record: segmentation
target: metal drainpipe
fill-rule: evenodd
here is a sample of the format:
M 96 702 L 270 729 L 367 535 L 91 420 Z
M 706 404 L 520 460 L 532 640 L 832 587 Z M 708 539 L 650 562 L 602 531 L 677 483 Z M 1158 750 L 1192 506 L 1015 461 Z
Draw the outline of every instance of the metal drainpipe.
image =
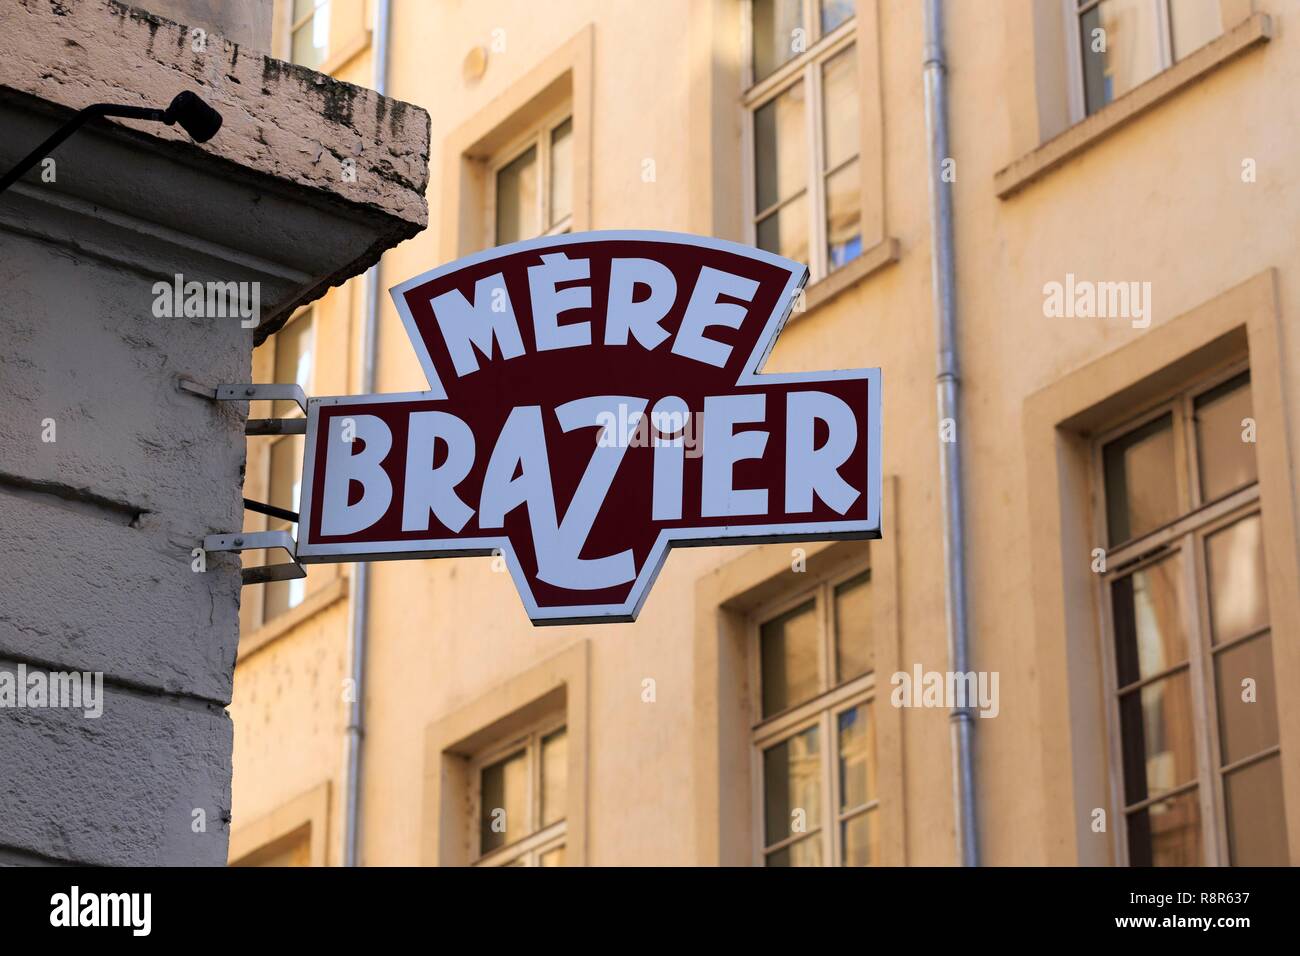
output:
M 946 610 L 949 668 L 954 673 L 969 673 L 969 644 L 965 565 L 964 514 L 959 417 L 960 380 L 955 319 L 955 263 L 951 182 L 944 180 L 942 162 L 950 158 L 947 101 L 947 70 L 943 44 L 943 0 L 925 0 L 924 78 L 931 219 L 932 283 L 937 343 L 937 401 L 939 422 L 951 421 L 952 441 L 940 440 L 940 472 L 944 512 L 944 551 L 946 574 Z M 973 761 L 974 710 L 968 701 L 966 707 L 954 707 L 950 714 L 954 799 L 958 856 L 963 866 L 980 866 Z
M 345 742 L 346 792 L 344 851 L 344 866 L 358 866 L 360 857 L 360 806 L 362 757 L 364 738 L 365 669 L 367 645 L 367 620 L 369 601 L 369 564 L 357 561 L 354 565 L 350 588 L 349 649 L 352 698 L 350 702 Z M 381 260 L 367 270 L 365 288 L 366 299 L 363 330 L 361 394 L 374 392 L 381 285 Z M 381 95 L 387 94 L 388 48 L 390 0 L 376 0 L 374 38 L 374 89 Z

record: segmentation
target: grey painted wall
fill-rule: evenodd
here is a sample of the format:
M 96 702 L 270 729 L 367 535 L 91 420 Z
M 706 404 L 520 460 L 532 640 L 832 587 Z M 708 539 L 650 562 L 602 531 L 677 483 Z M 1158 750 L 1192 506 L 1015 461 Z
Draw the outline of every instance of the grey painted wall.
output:
M 241 408 L 216 405 L 177 390 L 176 377 L 235 382 L 248 381 L 252 333 L 236 319 L 158 318 L 152 314 L 154 276 L 7 230 L 0 233 L 0 342 L 0 575 L 0 671 L 33 668 L 104 673 L 103 714 L 96 719 L 75 708 L 6 707 L 0 740 L 5 796 L 0 814 L 0 845 L 42 857 L 98 863 L 224 863 L 228 836 L 231 729 L 226 713 L 238 637 L 239 569 L 234 556 L 212 556 L 205 574 L 192 571 L 191 550 L 208 532 L 239 528 L 244 447 Z
M 0 169 L 6 169 L 79 108 L 98 101 L 164 105 L 181 89 L 196 90 L 226 118 L 220 134 L 200 148 L 173 127 L 93 122 L 56 149 L 50 169 L 39 167 L 0 196 L 0 864 L 225 864 L 228 847 L 232 730 L 225 708 L 231 698 L 241 587 L 239 557 L 212 553 L 198 574 L 191 553 L 208 535 L 241 530 L 246 404 L 217 403 L 177 388 L 182 378 L 208 386 L 249 382 L 251 349 L 298 306 L 365 270 L 382 252 L 425 226 L 429 117 L 417 108 L 240 49 L 215 32 L 198 54 L 179 25 L 106 0 L 80 0 L 63 4 L 0 4 Z M 245 328 L 239 315 L 155 315 L 155 284 L 183 281 L 258 283 L 261 325 Z M 57 707 L 13 693 L 20 674 L 36 690 L 50 673 L 90 673 L 90 687 L 102 680 L 102 701 Z M 356 157 L 356 178 L 340 176 L 341 156 Z

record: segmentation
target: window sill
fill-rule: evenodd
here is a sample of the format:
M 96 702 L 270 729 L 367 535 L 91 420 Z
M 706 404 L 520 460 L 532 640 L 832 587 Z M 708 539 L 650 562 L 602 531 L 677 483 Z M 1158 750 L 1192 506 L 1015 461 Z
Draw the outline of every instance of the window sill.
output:
M 1083 152 L 1121 127 L 1251 49 L 1269 41 L 1272 36 L 1272 24 L 1269 15 L 1256 13 L 1244 20 L 1215 40 L 996 173 L 994 178 L 997 197 L 1006 200 L 1067 161 Z
M 808 314 L 845 292 L 873 274 L 898 261 L 899 257 L 899 244 L 897 239 L 890 237 L 867 249 L 856 259 L 805 289 L 803 310 L 791 313 L 791 322 Z
M 242 636 L 239 642 L 236 663 L 240 663 L 253 654 L 278 640 L 307 620 L 348 595 L 348 575 L 340 573 L 323 587 L 307 595 L 302 603 Z

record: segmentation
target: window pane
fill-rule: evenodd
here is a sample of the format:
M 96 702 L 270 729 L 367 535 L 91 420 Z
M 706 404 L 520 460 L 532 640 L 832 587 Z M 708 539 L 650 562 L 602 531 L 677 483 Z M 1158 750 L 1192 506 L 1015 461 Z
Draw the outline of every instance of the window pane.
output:
M 1287 841 L 1280 763 L 1280 757 L 1274 756 L 1229 774 L 1225 781 L 1225 792 L 1231 864 L 1236 865 L 1261 866 L 1275 865 L 1283 866 L 1288 864 Z
M 539 855 L 539 866 L 546 867 L 561 867 L 565 866 L 565 847 L 562 845 Z
M 859 153 L 859 113 L 857 93 L 857 52 L 855 46 L 850 46 L 826 62 L 823 68 L 824 136 L 825 170 L 833 170 Z
M 800 81 L 754 111 L 756 213 L 764 212 L 781 200 L 790 198 L 806 190 L 808 185 L 807 159 L 809 146 L 806 126 L 804 84 Z
M 1192 718 L 1189 673 L 1185 670 L 1121 696 L 1120 712 L 1126 803 L 1130 805 L 1194 780 L 1197 772 Z
M 872 609 L 869 571 L 835 587 L 836 672 L 840 684 L 871 671 L 873 665 L 870 632 Z
M 859 174 L 859 164 L 855 161 L 827 178 L 826 184 L 828 260 L 831 271 L 858 257 L 862 250 L 860 221 L 861 217 L 861 200 Z
M 1268 611 L 1261 517 L 1257 513 L 1207 537 L 1205 542 L 1207 573 L 1210 586 L 1209 599 L 1213 640 L 1217 645 L 1268 625 Z
M 1081 51 L 1084 67 L 1087 112 L 1091 113 L 1131 90 L 1161 70 L 1158 8 L 1153 0 L 1103 0 L 1099 5 L 1081 16 Z M 1100 36 L 1094 32 L 1099 28 L 1104 32 Z
M 1196 866 L 1204 864 L 1202 852 L 1200 812 L 1197 789 L 1193 789 L 1186 793 L 1152 805 L 1128 816 L 1128 829 L 1129 861 L 1131 866 Z
M 1243 441 L 1243 420 L 1253 416 L 1248 373 L 1237 377 L 1199 396 L 1195 402 L 1195 419 L 1202 501 L 1208 502 L 1255 481 L 1257 477 L 1254 443 Z
M 542 773 L 542 826 L 547 826 L 565 817 L 567 770 L 567 737 L 565 729 L 561 729 L 544 738 L 541 745 Z
M 270 452 L 269 496 L 271 504 L 294 511 L 299 511 L 301 494 L 301 469 L 304 451 L 304 436 L 286 436 L 275 441 Z M 299 605 L 305 597 L 306 578 L 269 582 L 264 588 L 263 621 L 267 621 Z M 293 530 L 295 526 L 287 521 L 269 517 L 267 524 L 268 530 Z M 282 552 L 267 551 L 265 560 L 274 562 L 282 560 Z
M 525 751 L 520 751 L 481 770 L 480 851 L 484 853 L 513 842 L 526 834 L 529 827 L 527 804 L 527 760 Z
M 823 865 L 822 840 L 821 836 L 813 836 L 794 843 L 767 856 L 766 865 L 770 867 L 815 867 Z
M 879 864 L 879 813 L 875 810 L 871 810 L 843 822 L 841 833 L 843 849 L 843 864 L 852 868 Z
M 572 214 L 573 154 L 572 120 L 567 119 L 552 131 L 551 140 L 550 221 L 549 226 L 554 226 Z
M 500 245 L 535 236 L 541 231 L 538 220 L 537 163 L 537 151 L 535 145 L 498 171 L 496 179 L 496 244 Z
M 823 35 L 830 32 L 853 16 L 855 11 L 855 0 L 820 0 L 821 22 L 821 31 Z
M 874 743 L 874 726 L 870 702 L 864 703 L 838 714 L 839 767 L 841 791 L 838 803 L 841 813 L 866 804 L 876 796 L 876 773 Z
M 1187 659 L 1186 627 L 1183 612 L 1183 559 L 1180 551 L 1171 556 L 1114 582 L 1112 590 L 1118 687 L 1125 687 L 1138 680 L 1158 674 Z
M 294 7 L 293 22 L 297 23 L 314 9 L 312 16 L 293 32 L 290 57 L 293 62 L 316 70 L 324 60 L 327 52 L 329 33 L 329 7 L 328 0 L 296 0 Z
M 277 439 L 272 446 L 270 456 L 270 503 L 279 507 L 297 511 L 299 507 L 301 494 L 301 469 L 304 450 L 303 446 L 304 436 L 292 435 Z M 293 526 L 288 522 L 273 518 L 268 522 L 278 527 L 287 529 Z
M 1276 688 L 1273 674 L 1271 636 L 1266 634 L 1219 652 L 1215 657 L 1215 673 L 1219 706 L 1221 762 L 1225 765 L 1250 756 L 1277 744 L 1279 739 L 1276 711 Z M 1252 700 L 1242 699 L 1247 690 L 1242 683 L 1246 678 L 1253 679 Z
M 762 683 L 762 708 L 764 717 L 778 713 L 814 697 L 820 689 L 818 653 L 819 631 L 814 602 L 810 601 L 798 608 L 762 625 L 760 632 Z
M 814 726 L 764 751 L 763 756 L 764 779 L 765 845 L 771 845 L 801 832 L 811 832 L 821 824 L 822 772 L 818 728 Z
M 309 311 L 288 323 L 274 336 L 274 382 L 278 384 L 297 384 L 310 394 L 310 380 L 313 358 L 313 313 Z M 296 412 L 302 412 L 294 401 L 278 401 L 273 403 L 272 414 L 276 417 L 285 417 Z
M 771 74 L 775 69 L 795 56 L 795 48 L 797 44 L 806 49 L 807 39 L 801 24 L 801 0 L 753 0 L 752 7 L 753 60 L 754 78 L 756 82 Z
M 757 228 L 757 247 L 788 257 L 799 263 L 807 263 L 809 247 L 808 230 L 808 209 L 806 197 L 800 197 L 760 221 Z
M 1169 4 L 1169 13 L 1174 60 L 1180 60 L 1222 34 L 1221 0 L 1175 0 Z
M 1172 520 L 1179 514 L 1172 416 L 1166 414 L 1107 444 L 1103 451 L 1109 543 L 1113 546 L 1142 535 Z

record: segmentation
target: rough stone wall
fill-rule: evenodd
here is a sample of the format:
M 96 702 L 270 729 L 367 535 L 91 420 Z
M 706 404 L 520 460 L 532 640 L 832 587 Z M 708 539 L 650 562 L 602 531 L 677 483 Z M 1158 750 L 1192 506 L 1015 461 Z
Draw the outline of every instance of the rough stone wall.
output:
M 191 570 L 191 550 L 207 533 L 240 527 L 243 459 L 242 408 L 209 403 L 176 389 L 178 375 L 202 381 L 247 381 L 250 333 L 235 319 L 159 318 L 152 315 L 150 278 L 14 233 L 0 232 L 0 285 L 7 301 L 0 317 L 0 597 L 0 669 L 103 672 L 103 716 L 88 719 L 80 709 L 29 706 L 0 708 L 0 847 L 23 855 L 95 863 L 223 863 L 228 835 L 231 728 L 223 707 L 229 700 L 237 642 L 240 574 L 235 556 L 211 556 L 205 574 Z M 195 810 L 203 811 L 207 832 L 193 832 Z
M 225 864 L 229 837 L 232 730 L 229 716 L 241 592 L 239 557 L 213 553 L 197 573 L 192 552 L 209 535 L 242 529 L 246 404 L 213 402 L 178 388 L 180 379 L 211 385 L 250 381 L 251 349 L 295 306 L 360 272 L 384 250 L 424 226 L 429 117 L 423 111 L 241 49 L 215 32 L 206 34 L 207 51 L 195 54 L 188 28 L 107 0 L 7 0 L 0 9 L 0 169 L 32 147 L 72 111 L 96 102 L 163 105 L 180 89 L 197 89 L 226 119 L 218 136 L 200 147 L 160 124 L 91 124 L 55 150 L 57 174 L 45 180 L 39 168 L 0 196 L 0 864 Z M 237 315 L 174 316 L 155 312 L 155 284 L 179 274 L 188 282 L 259 282 L 263 322 L 248 329 Z M 102 700 L 93 706 L 51 706 L 30 696 L 31 677 L 77 673 L 102 682 Z M 335 156 L 356 156 L 356 179 L 341 178 Z M 22 674 L 26 701 L 14 694 Z

